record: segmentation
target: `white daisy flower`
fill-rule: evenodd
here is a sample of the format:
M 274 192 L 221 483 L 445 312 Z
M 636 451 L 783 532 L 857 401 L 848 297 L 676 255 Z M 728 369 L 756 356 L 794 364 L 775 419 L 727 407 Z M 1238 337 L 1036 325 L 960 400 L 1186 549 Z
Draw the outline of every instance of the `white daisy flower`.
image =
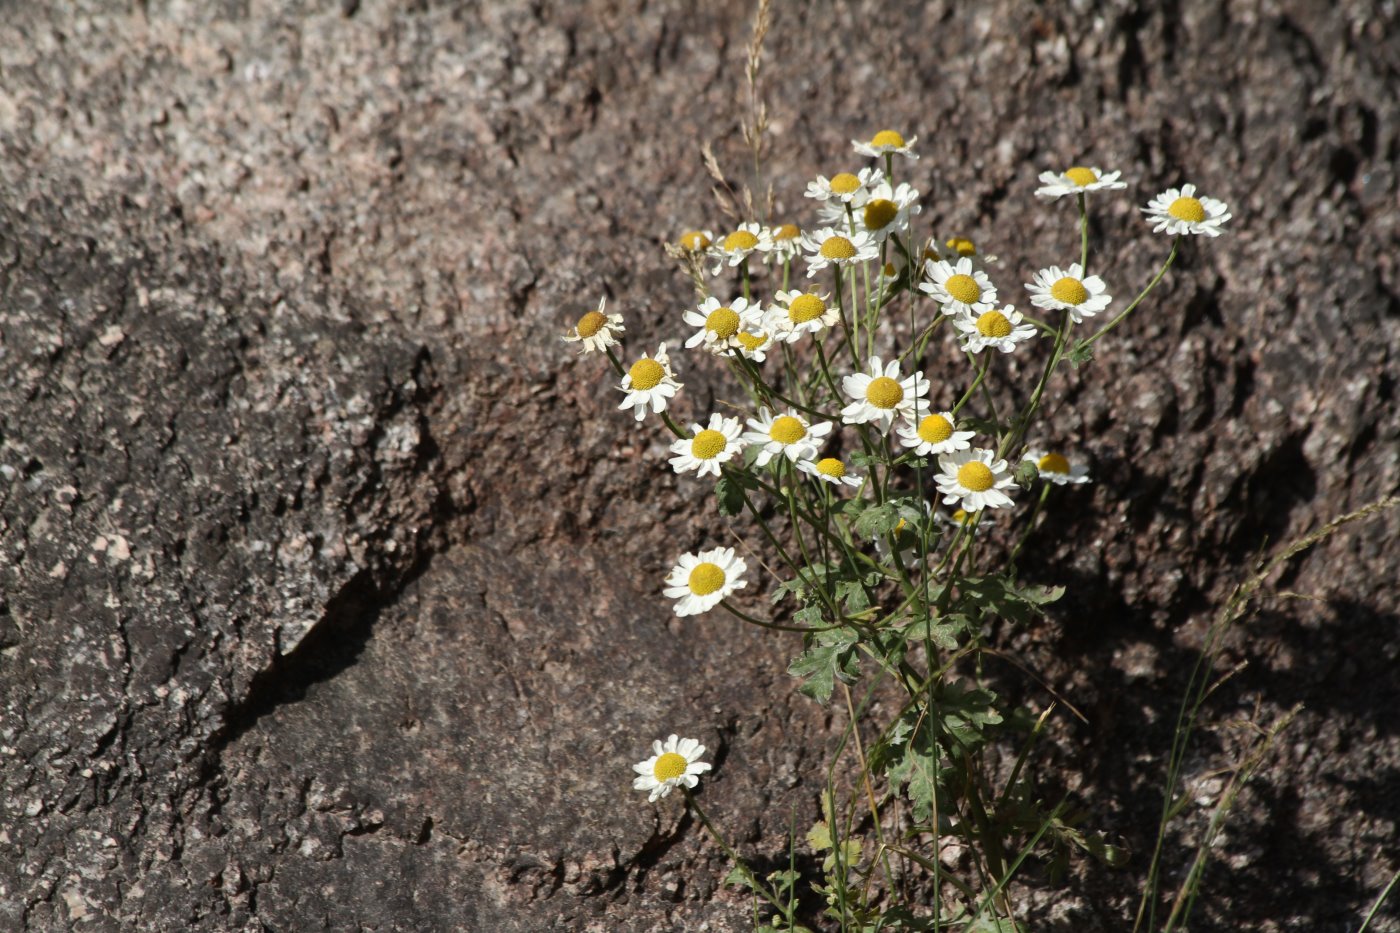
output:
M 764 254 L 762 258 L 766 262 L 772 261 L 780 263 L 790 261 L 798 256 L 801 250 L 801 230 L 796 224 L 784 224 L 777 226 L 764 228 L 758 249 Z
M 941 512 L 935 513 L 935 520 L 943 524 L 955 527 L 971 527 L 974 534 L 979 534 L 985 529 L 995 526 L 995 521 L 989 516 L 983 515 L 981 511 L 975 511 L 969 512 L 961 507 L 948 514 Z M 978 520 L 978 515 L 982 515 L 980 522 Z
M 703 252 L 709 249 L 713 242 L 714 236 L 711 230 L 691 230 L 683 233 L 676 241 L 679 247 L 688 252 Z
M 856 207 L 862 206 L 868 196 L 868 191 L 882 180 L 883 174 L 879 168 L 863 168 L 858 174 L 840 173 L 829 179 L 819 175 L 817 180 L 809 183 L 805 192 L 806 197 L 824 201 L 833 200 Z
M 901 380 L 898 361 L 894 359 L 883 366 L 879 357 L 870 357 L 869 362 L 870 374 L 860 372 L 843 377 L 842 388 L 854 401 L 841 410 L 843 423 L 850 424 L 872 423 L 887 433 L 896 417 L 912 418 L 919 398 L 927 394 L 930 386 L 926 377 L 917 372 Z
M 1001 311 L 989 310 L 975 317 L 968 315 L 960 315 L 952 318 L 952 323 L 960 335 L 964 351 L 976 354 L 988 347 L 994 347 L 1003 352 L 1012 352 L 1018 343 L 1034 338 L 1036 334 L 1035 326 L 1024 322 L 1024 316 L 1008 304 Z
M 760 305 L 754 303 L 749 305 L 745 313 L 741 315 L 741 328 L 734 338 L 735 345 L 734 349 L 743 356 L 760 364 L 765 361 L 767 352 L 776 340 L 775 332 L 769 322 L 771 317 L 762 310 Z
M 675 471 L 681 473 L 692 470 L 699 476 L 709 475 L 720 476 L 722 464 L 728 461 L 743 448 L 739 441 L 742 428 L 737 418 L 725 418 L 715 412 L 710 418 L 708 426 L 703 428 L 697 423 L 690 425 L 692 437 L 677 439 L 669 449 L 675 455 L 669 461 Z
M 1056 452 L 1028 451 L 1022 460 L 1031 460 L 1036 464 L 1040 477 L 1057 485 L 1077 485 L 1090 483 L 1088 465 L 1081 463 L 1072 463 L 1064 456 Z
M 752 430 L 745 433 L 741 439 L 750 447 L 761 447 L 754 461 L 755 466 L 764 467 L 774 458 L 782 454 L 794 462 L 814 459 L 833 427 L 832 422 L 824 422 L 814 425 L 796 411 L 790 410 L 781 414 L 771 414 L 768 409 L 761 409 L 756 419 L 747 419 L 747 423 Z
M 562 338 L 567 342 L 582 342 L 581 353 L 600 352 L 618 343 L 617 336 L 625 331 L 622 315 L 618 314 L 609 315 L 605 313 L 606 295 L 600 301 L 597 309 L 586 313 L 579 318 L 575 326 Z
M 975 270 L 972 259 L 963 256 L 954 263 L 947 260 L 926 262 L 925 273 L 929 280 L 920 284 L 919 289 L 930 295 L 943 306 L 942 310 L 945 315 L 953 315 L 957 313 L 979 314 L 992 308 L 997 300 L 997 290 L 983 271 Z
M 1075 324 L 1105 309 L 1113 300 L 1106 292 L 1106 285 L 1099 276 L 1083 277 L 1083 267 L 1076 262 L 1066 270 L 1054 265 L 1037 272 L 1032 283 L 1025 283 L 1033 305 L 1041 308 L 1066 310 Z
M 763 228 L 757 223 L 750 222 L 741 224 L 721 241 L 710 246 L 709 253 L 716 261 L 712 274 L 719 275 L 725 266 L 736 267 L 759 248 Z
M 1014 502 L 1004 490 L 1012 489 L 1015 484 L 1006 460 L 997 458 L 993 451 L 979 448 L 940 455 L 938 462 L 940 471 L 934 477 L 939 492 L 944 495 L 944 504 L 960 503 L 963 509 L 972 512 L 987 508 L 1010 507 Z
M 1152 200 L 1147 207 L 1142 209 L 1153 226 L 1153 232 L 1164 232 L 1170 235 L 1199 234 L 1214 237 L 1222 233 L 1221 226 L 1232 217 L 1225 203 L 1213 198 L 1195 196 L 1195 185 L 1186 183 L 1181 189 L 1170 188 Z
M 674 787 L 682 786 L 691 790 L 699 784 L 699 775 L 711 770 L 711 764 L 699 760 L 705 751 L 705 746 L 690 738 L 681 739 L 675 734 L 671 734 L 664 743 L 658 739 L 653 745 L 653 756 L 633 766 L 633 770 L 640 776 L 634 778 L 633 789 L 650 791 L 648 803 L 668 795 Z
M 879 251 L 875 238 L 865 231 L 842 234 L 830 226 L 802 236 L 803 249 L 807 252 L 808 278 L 830 265 L 845 266 L 877 259 Z
M 1104 189 L 1113 190 L 1127 188 L 1126 182 L 1117 181 L 1122 172 L 1117 171 L 1105 174 L 1099 167 L 1090 167 L 1074 166 L 1060 173 L 1050 171 L 1042 172 L 1038 178 L 1042 185 L 1034 194 L 1042 199 L 1053 200 L 1066 195 L 1083 193 Z
M 751 306 L 746 299 L 739 297 L 722 304 L 718 298 L 711 296 L 698 306 L 698 310 L 687 310 L 683 315 L 683 320 L 688 324 L 699 329 L 685 343 L 686 348 L 694 348 L 703 344 L 705 349 L 712 353 L 722 354 L 729 349 L 738 346 L 737 336 L 743 327 L 745 314 L 750 312 Z
M 859 487 L 863 482 L 862 478 L 849 472 L 843 462 L 837 458 L 830 457 L 817 460 L 801 460 L 797 462 L 797 468 L 818 480 L 839 486 L 843 484 L 854 487 Z
M 657 415 L 666 409 L 668 400 L 684 385 L 677 382 L 669 364 L 669 359 L 663 342 L 659 346 L 655 358 L 648 358 L 645 354 L 633 364 L 623 378 L 620 387 L 627 394 L 619 409 L 633 408 L 637 422 L 644 419 L 649 405 Z
M 664 596 L 678 600 L 673 611 L 679 617 L 707 612 L 735 591 L 746 586 L 748 581 L 740 579 L 746 568 L 745 560 L 735 556 L 734 548 L 716 548 L 696 554 L 687 553 L 681 556 L 667 577 Z
M 883 130 L 878 132 L 867 142 L 852 140 L 852 146 L 857 153 L 869 157 L 877 158 L 889 154 L 899 154 L 911 160 L 918 160 L 919 156 L 911 148 L 918 138 L 913 136 L 906 141 L 899 132 L 891 130 Z
M 912 416 L 896 431 L 903 446 L 912 449 L 917 456 L 929 456 L 955 452 L 969 448 L 974 432 L 956 430 L 954 417 L 951 411 L 929 413 L 920 418 Z
M 907 184 L 901 183 L 896 189 L 887 181 L 882 181 L 869 191 L 869 196 L 862 207 L 854 211 L 853 216 L 857 229 L 869 233 L 877 243 L 883 242 L 891 233 L 903 234 L 909 229 L 911 216 L 920 213 L 919 192 Z M 841 225 L 845 222 L 845 207 L 839 203 L 826 202 L 819 211 L 822 222 Z
M 767 324 L 774 332 L 776 340 L 792 344 L 806 334 L 817 334 L 837 324 L 840 313 L 838 304 L 828 305 L 829 296 L 797 290 L 776 292 L 777 304 L 771 306 Z

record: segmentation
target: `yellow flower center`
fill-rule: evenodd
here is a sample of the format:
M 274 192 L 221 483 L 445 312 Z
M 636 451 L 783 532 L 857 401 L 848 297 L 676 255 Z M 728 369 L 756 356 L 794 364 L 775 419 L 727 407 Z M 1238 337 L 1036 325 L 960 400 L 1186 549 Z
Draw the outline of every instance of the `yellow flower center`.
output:
M 1098 181 L 1098 176 L 1092 169 L 1079 166 L 1069 168 L 1063 175 L 1075 184 L 1081 187 L 1085 187 Z
M 957 475 L 958 482 L 965 488 L 974 492 L 982 492 L 991 488 L 994 484 L 994 476 L 988 465 L 976 460 L 964 464 L 959 469 Z
M 982 292 L 980 287 L 973 276 L 965 274 L 955 274 L 947 279 L 945 283 L 945 289 L 954 300 L 967 304 L 973 304 L 980 299 Z
M 824 315 L 826 311 L 826 306 L 823 300 L 816 295 L 808 294 L 803 294 L 792 300 L 788 310 L 790 320 L 797 324 L 805 323 L 816 319 Z
M 970 524 L 976 517 L 978 512 L 969 513 L 963 509 L 959 508 L 953 512 L 952 519 L 959 524 L 964 525 Z
M 824 258 L 832 260 L 844 260 L 853 258 L 857 253 L 853 243 L 848 238 L 837 235 L 828 238 L 820 248 L 820 255 Z
M 593 336 L 603 328 L 607 321 L 606 316 L 600 312 L 595 310 L 586 313 L 577 321 L 576 330 L 578 335 L 585 338 Z
M 711 429 L 705 429 L 696 434 L 691 444 L 692 454 L 695 458 L 706 460 L 712 459 L 721 453 L 727 445 L 727 437 L 719 431 Z
M 866 204 L 864 211 L 864 223 L 867 229 L 876 230 L 883 229 L 896 219 L 898 212 L 898 206 L 892 201 L 885 199 L 873 199 Z
M 897 272 L 896 266 L 892 263 L 887 263 L 883 266 L 882 271 L 883 275 L 888 278 L 892 278 L 896 276 Z
M 790 240 L 800 236 L 800 230 L 798 226 L 794 224 L 784 224 L 774 230 L 772 235 L 775 240 Z
M 631 388 L 644 391 L 652 389 L 660 383 L 664 377 L 665 371 L 662 365 L 653 359 L 645 358 L 635 362 L 629 370 Z
M 680 236 L 679 241 L 682 248 L 691 251 L 697 251 L 705 249 L 711 244 L 711 240 L 703 233 L 699 231 L 687 231 Z
M 807 432 L 801 421 L 795 417 L 783 415 L 775 419 L 770 426 L 769 433 L 771 439 L 785 445 L 793 444 L 804 438 Z
M 830 181 L 830 187 L 832 191 L 841 194 L 849 194 L 857 190 L 862 185 L 859 179 L 856 175 L 849 173 L 841 173 L 834 176 Z
M 699 596 L 709 595 L 721 589 L 725 583 L 725 574 L 722 568 L 712 562 L 701 562 L 694 567 L 688 576 L 688 586 L 692 593 Z
M 1200 200 L 1193 197 L 1178 197 L 1168 208 L 1168 214 L 1177 219 L 1194 223 L 1205 221 L 1207 215 Z
M 707 316 L 705 326 L 707 330 L 713 332 L 722 339 L 727 339 L 737 334 L 741 323 L 739 315 L 729 307 L 720 307 L 713 311 Z
M 1008 318 L 999 311 L 992 310 L 984 313 L 977 318 L 976 325 L 978 331 L 982 336 L 1000 339 L 1010 336 L 1013 330 L 1013 326 Z
M 867 400 L 873 405 L 882 409 L 892 409 L 904 399 L 904 391 L 899 382 L 889 377 L 882 376 L 872 379 L 867 388 Z
M 727 236 L 723 242 L 723 248 L 728 251 L 751 250 L 757 246 L 758 240 L 754 234 L 744 230 L 737 230 Z
M 757 333 L 741 332 L 736 335 L 736 338 L 743 348 L 749 352 L 753 352 L 757 350 L 764 344 L 767 339 L 766 335 L 762 333 Z
M 943 416 L 939 414 L 932 414 L 922 419 L 917 430 L 918 435 L 923 441 L 933 444 L 941 443 L 948 440 L 953 432 L 953 425 Z
M 960 256 L 967 257 L 976 256 L 976 251 L 975 244 L 971 239 L 960 237 L 954 237 L 946 241 L 947 247 L 955 252 Z
M 1063 474 L 1068 474 L 1072 471 L 1070 465 L 1065 457 L 1057 453 L 1048 453 L 1039 459 L 1037 466 L 1039 471 Z
M 826 476 L 837 478 L 843 478 L 846 474 L 846 469 L 843 463 L 839 459 L 833 458 L 825 458 L 818 461 L 816 465 L 817 471 Z
M 674 752 L 667 752 L 657 757 L 653 770 L 655 779 L 659 782 L 664 782 L 682 777 L 687 769 L 688 763 L 684 756 Z
M 1070 304 L 1077 305 L 1081 304 L 1088 299 L 1089 294 L 1081 280 L 1070 277 L 1062 277 L 1051 286 L 1050 293 L 1052 297 L 1059 301 Z
M 892 130 L 883 130 L 874 135 L 871 141 L 871 146 L 889 146 L 900 148 L 905 147 L 905 141 L 901 134 Z

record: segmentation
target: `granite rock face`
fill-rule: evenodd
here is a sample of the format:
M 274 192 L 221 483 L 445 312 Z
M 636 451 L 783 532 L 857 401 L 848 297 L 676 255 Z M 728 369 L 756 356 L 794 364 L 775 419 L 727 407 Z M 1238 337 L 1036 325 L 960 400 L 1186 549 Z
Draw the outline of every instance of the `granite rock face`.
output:
M 777 859 L 791 819 L 805 829 L 845 714 L 796 696 L 785 668 L 794 645 L 724 618 L 674 619 L 657 583 L 680 551 L 726 541 L 707 488 L 666 469 L 664 438 L 623 414 L 606 370 L 557 339 L 602 294 L 628 318 L 630 348 L 677 340 L 689 287 L 657 245 L 688 227 L 724 227 L 698 154 L 706 139 L 741 184 L 748 164 L 738 131 L 751 7 L 737 3 L 148 2 L 3 5 L 0 21 L 0 928 L 20 930 L 749 930 L 749 903 L 719 884 L 725 860 L 673 798 L 651 807 L 630 789 L 629 765 L 671 730 L 697 736 L 713 750 L 707 807 L 746 852 Z M 1151 275 L 1165 250 L 1135 210 L 1164 187 L 1191 180 L 1232 205 L 1228 235 L 1188 245 L 1161 291 L 1086 365 L 1052 388 L 1050 441 L 1088 455 L 1098 482 L 1068 496 L 1030 548 L 1026 574 L 1070 585 L 1054 616 L 1005 645 L 1089 720 L 1065 723 L 1048 748 L 1052 778 L 1137 856 L 1122 872 L 1080 865 L 1066 891 L 1033 874 L 1017 895 L 1040 929 L 1122 930 L 1153 838 L 1160 757 L 1202 627 L 1260 552 L 1400 487 L 1400 422 L 1395 397 L 1400 336 L 1400 88 L 1396 14 L 1373 4 L 779 4 L 764 57 L 773 136 L 767 164 L 779 213 L 807 223 L 804 180 L 854 165 L 848 141 L 889 125 L 920 136 L 911 175 L 938 230 L 978 238 L 1008 291 L 1077 245 L 1070 208 L 1031 198 L 1038 171 L 1082 161 L 1122 169 L 1133 186 L 1096 213 L 1094 266 L 1121 296 Z M 1305 706 L 1269 765 L 1248 791 L 1204 889 L 1196 929 L 1351 931 L 1400 862 L 1394 629 L 1400 617 L 1393 513 L 1336 538 L 1293 564 L 1276 586 L 1310 599 L 1271 598 L 1236 635 L 1229 660 L 1250 663 L 1214 700 L 1218 720 Z M 1218 791 L 1209 775 L 1231 748 L 1228 730 L 1207 736 L 1191 770 L 1202 809 L 1185 823 L 1187 844 Z M 721 372 L 693 367 L 680 414 L 699 417 L 725 389 Z M 926 364 L 931 377 L 961 364 L 938 346 Z

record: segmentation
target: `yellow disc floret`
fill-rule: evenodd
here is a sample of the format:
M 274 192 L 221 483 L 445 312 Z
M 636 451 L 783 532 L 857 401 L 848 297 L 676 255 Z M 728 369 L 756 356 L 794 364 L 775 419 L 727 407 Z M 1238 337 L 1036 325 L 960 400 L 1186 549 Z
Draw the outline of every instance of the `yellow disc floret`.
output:
M 698 596 L 706 596 L 718 591 L 725 585 L 725 574 L 722 568 L 712 562 L 700 562 L 690 572 L 687 583 L 692 593 Z
M 839 173 L 830 180 L 830 187 L 833 192 L 844 195 L 851 194 L 861 187 L 860 179 L 856 175 L 849 173 Z
M 727 447 L 727 437 L 719 431 L 711 429 L 706 429 L 697 433 L 692 441 L 691 450 L 692 456 L 698 459 L 709 460 L 719 455 Z
M 949 249 L 963 257 L 971 257 L 976 255 L 976 248 L 974 242 L 970 239 L 963 237 L 954 237 L 946 240 L 946 245 Z
M 703 232 L 697 231 L 687 231 L 680 236 L 679 241 L 680 246 L 684 249 L 692 252 L 703 250 L 710 246 L 711 240 Z
M 1051 286 L 1050 293 L 1052 297 L 1061 302 L 1074 305 L 1079 305 L 1086 301 L 1090 295 L 1081 280 L 1070 277 L 1062 277 Z
M 653 769 L 655 779 L 660 782 L 678 779 L 684 775 L 688 767 L 688 763 L 684 756 L 674 752 L 667 752 L 657 757 Z
M 865 227 L 869 230 L 882 230 L 895 220 L 898 214 L 899 207 L 895 202 L 885 199 L 873 199 L 866 204 L 863 215 Z
M 796 443 L 804 438 L 807 432 L 801 421 L 794 417 L 785 415 L 774 419 L 769 430 L 769 435 L 771 439 L 785 445 L 790 445 Z
M 847 260 L 853 258 L 856 254 L 856 249 L 852 241 L 845 237 L 837 235 L 827 238 L 820 248 L 820 255 L 824 258 L 831 260 Z
M 1080 166 L 1070 168 L 1064 173 L 1065 177 L 1078 186 L 1085 187 L 1098 181 L 1098 176 L 1092 169 Z
M 655 360 L 649 358 L 645 358 L 635 362 L 629 370 L 631 388 L 644 391 L 654 388 L 661 382 L 665 375 L 665 371 L 662 365 Z
M 1193 223 L 1203 222 L 1207 216 L 1204 207 L 1199 199 L 1192 197 L 1178 197 L 1168 208 L 1168 214 L 1177 219 Z
M 728 251 L 753 250 L 758 244 L 758 240 L 755 235 L 745 230 L 737 230 L 727 236 L 723 242 L 723 248 Z
M 796 324 L 802 324 L 822 317 L 826 311 L 825 302 L 818 296 L 811 294 L 803 294 L 792 300 L 788 310 L 790 320 Z
M 905 141 L 901 134 L 892 130 L 883 130 L 875 134 L 871 141 L 871 145 L 876 147 L 885 146 L 889 146 L 902 149 L 905 145 Z
M 892 409 L 904 399 L 904 391 L 900 383 L 893 379 L 885 376 L 880 376 L 871 380 L 867 387 L 866 398 L 872 405 L 882 409 Z
M 960 485 L 973 492 L 983 492 L 991 488 L 994 484 L 995 478 L 990 468 L 983 462 L 974 460 L 964 464 L 958 469 L 957 478 Z
M 706 330 L 715 333 L 719 338 L 726 339 L 731 338 L 738 333 L 741 321 L 739 315 L 729 307 L 720 307 L 709 313 L 706 319 L 705 326 Z
M 1047 472 L 1061 474 L 1069 474 L 1071 470 L 1070 464 L 1064 456 L 1053 452 L 1045 455 L 1038 460 L 1037 467 L 1040 472 Z
M 965 274 L 955 274 L 947 279 L 944 285 L 945 289 L 954 300 L 970 305 L 976 302 L 981 298 L 982 290 L 973 276 Z
M 1002 339 L 1010 336 L 1014 328 L 1010 321 L 1002 312 L 992 310 L 986 312 L 979 316 L 976 322 L 978 333 L 985 337 Z
M 922 419 L 918 427 L 917 432 L 921 440 L 931 444 L 937 444 L 948 440 L 953 432 L 953 425 L 941 414 L 931 414 Z
M 751 353 L 756 351 L 764 344 L 767 339 L 766 334 L 758 333 L 741 332 L 736 335 L 736 339 L 744 349 Z
M 784 241 L 794 239 L 800 235 L 800 230 L 798 226 L 794 224 L 785 224 L 773 229 L 772 236 L 774 240 Z
M 823 458 L 817 462 L 816 467 L 817 471 L 823 475 L 840 479 L 846 475 L 846 469 L 843 463 L 837 458 Z
M 586 313 L 577 321 L 576 330 L 579 337 L 585 338 L 594 336 L 604 327 L 607 322 L 606 316 L 601 312 L 594 310 Z

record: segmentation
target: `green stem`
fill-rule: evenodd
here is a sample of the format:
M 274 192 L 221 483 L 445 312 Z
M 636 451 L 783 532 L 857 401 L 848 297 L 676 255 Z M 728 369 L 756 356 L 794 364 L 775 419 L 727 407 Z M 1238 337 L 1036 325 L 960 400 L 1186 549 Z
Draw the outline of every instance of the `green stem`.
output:
M 1078 348 L 1082 349 L 1090 346 L 1117 326 L 1132 313 L 1141 302 L 1160 281 L 1168 270 L 1176 258 L 1182 235 L 1178 235 L 1173 243 L 1172 249 L 1166 261 L 1152 280 L 1127 308 L 1102 329 L 1078 344 Z
M 711 836 L 737 868 L 747 879 L 753 891 L 773 906 L 790 921 L 791 917 L 783 903 L 772 894 L 747 865 L 728 844 L 704 812 L 689 789 L 682 785 L 681 790 L 689 806 Z

